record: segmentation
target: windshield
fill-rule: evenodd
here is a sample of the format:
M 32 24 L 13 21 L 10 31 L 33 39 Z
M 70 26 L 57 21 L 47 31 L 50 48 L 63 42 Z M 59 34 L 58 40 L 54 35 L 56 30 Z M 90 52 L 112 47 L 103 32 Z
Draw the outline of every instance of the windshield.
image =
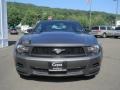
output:
M 85 32 L 82 27 L 81 27 L 79 23 L 74 22 L 70 22 L 66 21 L 67 22 L 63 21 L 49 21 L 47 22 L 42 22 L 37 25 L 35 29 L 35 32 L 55 32 L 53 31 L 62 32 Z

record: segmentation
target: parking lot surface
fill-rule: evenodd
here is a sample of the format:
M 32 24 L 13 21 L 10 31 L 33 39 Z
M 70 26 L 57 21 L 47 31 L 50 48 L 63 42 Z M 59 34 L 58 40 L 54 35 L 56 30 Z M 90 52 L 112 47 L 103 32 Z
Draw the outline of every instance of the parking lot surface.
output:
M 0 49 L 0 90 L 120 90 L 120 39 L 108 38 L 98 38 L 99 43 L 102 44 L 104 53 L 101 70 L 99 74 L 95 77 L 94 78 L 76 77 L 59 78 L 41 77 L 36 77 L 25 79 L 20 78 L 15 69 L 15 67 L 13 57 L 13 50 L 15 41 L 19 39 L 18 38 L 22 35 L 16 36 L 18 35 L 10 35 L 9 38 L 9 46 L 5 48 Z

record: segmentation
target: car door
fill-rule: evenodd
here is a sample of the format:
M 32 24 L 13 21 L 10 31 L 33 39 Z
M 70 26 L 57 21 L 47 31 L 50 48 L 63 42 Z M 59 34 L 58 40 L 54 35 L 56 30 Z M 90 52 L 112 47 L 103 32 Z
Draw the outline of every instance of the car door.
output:
M 107 33 L 107 29 L 106 26 L 100 26 L 101 34 L 101 35 L 105 34 L 107 34 L 106 31 Z
M 108 26 L 107 29 L 107 36 L 113 36 L 115 32 L 115 31 L 112 27 Z
M 120 27 L 116 27 L 115 30 L 115 36 L 120 36 Z

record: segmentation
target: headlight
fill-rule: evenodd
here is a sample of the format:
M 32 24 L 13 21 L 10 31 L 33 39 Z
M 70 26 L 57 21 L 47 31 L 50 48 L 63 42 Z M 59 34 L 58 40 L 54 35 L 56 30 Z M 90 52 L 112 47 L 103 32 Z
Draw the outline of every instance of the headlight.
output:
M 31 44 L 31 41 L 29 40 L 24 40 L 20 43 L 22 43 L 22 45 L 27 45 Z
M 29 47 L 27 47 L 23 45 L 17 45 L 16 49 L 18 53 L 22 53 L 29 52 Z
M 93 45 L 95 46 L 91 46 L 86 49 L 88 49 L 88 53 L 91 54 L 98 54 L 100 50 L 100 46 L 98 45 Z

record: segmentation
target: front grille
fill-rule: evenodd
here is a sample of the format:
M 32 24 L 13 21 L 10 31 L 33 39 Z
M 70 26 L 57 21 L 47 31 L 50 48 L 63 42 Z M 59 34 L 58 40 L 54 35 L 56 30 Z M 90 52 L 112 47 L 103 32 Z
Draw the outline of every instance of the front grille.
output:
M 78 57 L 82 56 L 85 56 L 85 52 L 83 47 L 33 47 L 31 52 L 31 56 L 39 56 L 43 57 L 41 56 L 50 57 L 67 57 L 80 56 Z

